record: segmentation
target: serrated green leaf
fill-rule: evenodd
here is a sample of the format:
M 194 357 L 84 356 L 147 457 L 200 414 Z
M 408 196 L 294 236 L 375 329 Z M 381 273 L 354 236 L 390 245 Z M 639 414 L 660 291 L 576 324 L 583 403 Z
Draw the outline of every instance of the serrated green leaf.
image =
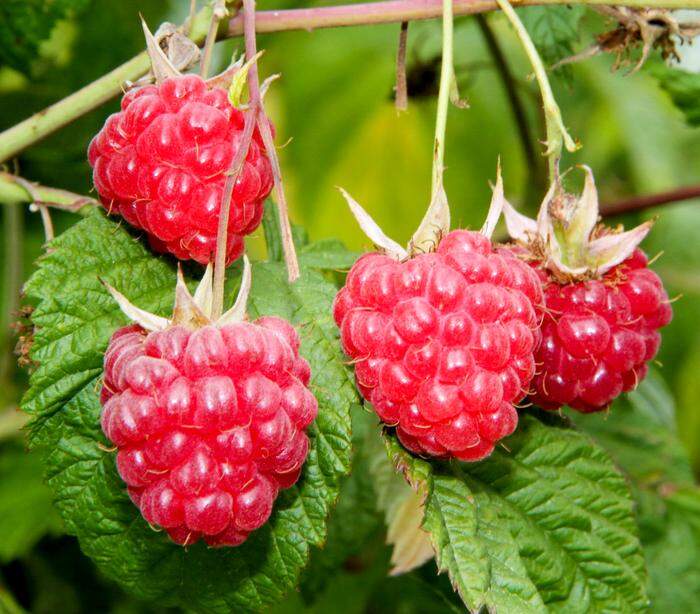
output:
M 579 38 L 579 23 L 585 13 L 585 6 L 566 6 L 526 7 L 519 14 L 546 66 L 551 66 L 568 57 L 574 55 L 574 45 Z M 560 69 L 555 75 L 565 75 L 568 79 L 572 76 L 565 70 Z
M 337 289 L 319 273 L 306 268 L 297 282 L 289 286 L 283 263 L 256 263 L 253 268 L 253 286 L 249 302 L 250 317 L 274 313 L 297 325 L 302 341 L 301 352 L 312 366 L 311 388 L 319 402 L 319 416 L 309 431 L 312 446 L 299 484 L 281 493 L 270 522 L 252 535 L 242 547 L 214 550 L 200 544 L 184 549 L 171 543 L 163 534 L 153 532 L 130 501 L 100 429 L 99 381 L 104 349 L 113 330 L 125 320 L 98 280 L 100 274 L 142 308 L 165 314 L 171 309 L 175 276 L 173 262 L 166 258 L 155 258 L 126 230 L 95 212 L 58 238 L 26 287 L 29 298 L 37 304 L 33 319 L 38 328 L 31 356 L 39 363 L 22 407 L 33 416 L 31 442 L 44 456 L 48 479 L 68 531 L 77 536 L 85 553 L 92 557 L 104 573 L 141 598 L 187 607 L 193 611 L 220 612 L 257 610 L 281 599 L 296 583 L 312 547 L 324 542 L 328 511 L 338 495 L 340 478 L 348 471 L 350 459 L 350 407 L 359 400 L 340 350 L 329 307 Z
M 700 126 L 700 74 L 687 71 L 677 67 L 673 67 L 661 62 L 655 62 L 649 65 L 648 70 L 657 80 L 661 89 L 669 95 L 674 105 L 684 114 L 686 122 L 692 126 Z
M 409 481 L 428 494 L 424 526 L 431 534 L 440 570 L 446 571 L 469 609 L 487 608 L 510 613 L 551 611 L 570 612 L 608 611 L 637 612 L 646 607 L 645 570 L 628 487 L 608 456 L 587 437 L 570 429 L 544 425 L 533 416 L 523 415 L 516 433 L 503 442 L 506 450 L 497 449 L 488 460 L 473 464 L 431 464 L 407 453 L 392 436 L 387 439 L 390 453 Z
M 605 417 L 598 414 L 578 415 L 574 417 L 575 423 L 593 436 L 606 448 L 621 467 L 635 482 L 638 486 L 655 488 L 660 484 L 684 485 L 693 484 L 693 477 L 688 456 L 680 441 L 676 431 L 674 402 L 657 370 L 651 370 L 647 378 L 641 383 L 636 391 L 620 397 L 616 400 Z
M 575 417 L 576 424 L 590 433 L 606 448 L 631 479 L 636 500 L 641 539 L 649 573 L 649 594 L 652 612 L 662 612 L 692 610 L 700 597 L 700 489 L 696 488 L 688 456 L 680 441 L 676 428 L 674 403 L 659 372 L 654 368 L 634 392 L 616 399 L 607 416 L 583 415 Z

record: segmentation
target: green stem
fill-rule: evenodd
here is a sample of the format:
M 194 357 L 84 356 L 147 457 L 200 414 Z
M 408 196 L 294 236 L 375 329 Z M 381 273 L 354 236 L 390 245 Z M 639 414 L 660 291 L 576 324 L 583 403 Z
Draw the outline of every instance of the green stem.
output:
M 453 11 L 452 0 L 443 0 L 442 47 L 442 57 L 434 140 L 434 153 L 432 175 L 432 181 L 431 202 L 434 201 L 441 184 L 444 167 L 444 155 L 447 117 L 454 74 L 453 59 Z
M 4 308 L 2 312 L 0 324 L 0 338 L 2 342 L 0 346 L 0 381 L 5 386 L 9 385 L 14 362 L 12 342 L 13 336 L 11 326 L 19 307 L 20 291 L 22 280 L 22 252 L 23 220 L 24 210 L 18 207 L 5 207 L 3 211 L 4 220 Z
M 558 174 L 558 165 L 563 146 L 570 152 L 577 150 L 580 146 L 576 144 L 564 126 L 560 110 L 553 93 L 543 63 L 535 46 L 526 29 L 508 0 L 497 0 L 501 9 L 513 26 L 529 60 L 538 83 L 541 94 L 545 117 L 547 149 L 545 153 L 548 159 L 549 174 L 550 182 L 556 181 Z
M 60 189 L 44 186 L 37 184 L 32 184 L 32 193 L 10 173 L 0 171 L 0 203 L 11 204 L 15 205 L 34 202 L 38 204 L 82 214 L 88 213 L 91 207 L 98 205 L 97 201 L 91 198 Z

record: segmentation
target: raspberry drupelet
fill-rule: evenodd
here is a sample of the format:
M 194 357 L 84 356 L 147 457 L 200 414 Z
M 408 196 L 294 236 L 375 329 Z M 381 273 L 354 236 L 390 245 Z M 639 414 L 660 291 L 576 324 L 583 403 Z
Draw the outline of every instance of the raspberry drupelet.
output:
M 130 90 L 122 98 L 120 111 L 110 116 L 88 147 L 88 160 L 93 169 L 93 180 L 103 206 L 110 213 L 119 215 L 136 228 L 143 229 L 155 251 L 171 253 L 180 260 L 192 259 L 204 264 L 212 260 L 216 245 L 217 228 L 226 178 L 243 136 L 245 114 L 231 104 L 226 89 L 210 86 L 200 77 L 193 74 L 169 77 L 157 85 L 148 85 Z M 244 250 L 243 237 L 254 231 L 261 222 L 264 201 L 273 187 L 273 173 L 259 132 L 256 126 L 245 161 L 233 189 L 228 228 L 227 263 L 237 259 Z
M 279 490 L 291 487 L 298 479 L 310 445 L 305 431 L 317 414 L 317 401 L 309 389 L 310 365 L 299 354 L 299 335 L 289 323 L 277 317 L 262 317 L 251 323 L 223 316 L 221 320 L 205 324 L 201 311 L 196 311 L 189 300 L 176 305 L 174 320 L 147 332 L 139 323 L 118 330 L 113 335 L 105 355 L 104 370 L 102 428 L 107 438 L 117 447 L 116 465 L 131 497 L 149 524 L 165 529 L 174 542 L 187 546 L 202 538 L 211 546 L 237 546 L 268 520 Z M 183 318 L 184 310 L 196 316 Z
M 580 199 L 565 193 L 555 186 L 544 201 L 539 223 L 523 217 L 507 204 L 505 211 L 509 232 L 520 243 L 513 251 L 528 261 L 537 272 L 544 287 L 545 313 L 542 323 L 542 342 L 536 354 L 537 367 L 531 400 L 542 408 L 554 410 L 566 404 L 581 412 L 602 411 L 623 392 L 633 390 L 646 376 L 649 362 L 656 356 L 661 340 L 659 329 L 668 324 L 673 316 L 670 302 L 660 279 L 648 266 L 648 258 L 637 246 L 650 229 L 650 222 L 624 234 L 596 225 L 598 214 L 597 194 L 591 171 L 586 169 L 586 183 Z
M 395 429 L 403 446 L 419 455 L 475 461 L 490 455 L 497 441 L 513 432 L 519 419 L 514 405 L 526 395 L 535 370 L 534 350 L 539 342 L 539 323 L 534 306 L 542 303 L 541 287 L 536 273 L 510 253 L 496 253 L 487 234 L 457 229 L 442 238 L 433 252 L 414 255 L 399 252 L 366 254 L 355 263 L 334 302 L 334 318 L 340 329 L 343 348 L 354 364 L 357 385 L 364 398 L 371 403 L 382 422 Z M 496 203 L 501 189 L 500 180 L 494 198 Z

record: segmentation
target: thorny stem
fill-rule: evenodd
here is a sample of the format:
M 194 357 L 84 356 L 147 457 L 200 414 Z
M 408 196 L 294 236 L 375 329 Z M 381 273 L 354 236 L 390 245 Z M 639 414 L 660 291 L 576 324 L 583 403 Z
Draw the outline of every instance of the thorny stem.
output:
M 408 22 L 402 22 L 400 27 L 399 42 L 397 50 L 396 73 L 395 96 L 395 107 L 397 111 L 406 111 L 408 104 L 407 79 L 406 72 L 406 60 L 408 29 Z
M 441 184 L 444 167 L 444 156 L 447 114 L 450 100 L 450 94 L 454 77 L 453 56 L 453 0 L 443 0 L 442 41 L 442 57 L 434 140 L 434 151 L 432 177 L 431 202 L 434 201 Z
M 6 130 L 0 134 L 0 162 L 7 160 L 120 93 L 122 84 L 127 81 L 134 81 L 147 73 L 149 66 L 148 55 L 144 52 L 73 94 Z M 384 0 L 386 1 L 303 9 L 261 11 L 256 17 L 256 31 L 260 33 L 391 23 L 438 18 L 441 14 L 441 0 Z M 578 4 L 638 7 L 675 8 L 700 8 L 700 0 L 579 0 Z M 466 15 L 493 11 L 498 8 L 495 0 L 453 0 L 454 15 Z M 202 9 L 196 14 L 190 33 L 191 39 L 198 43 L 204 39 L 206 26 L 201 21 L 210 19 L 208 9 Z M 230 20 L 224 38 L 241 36 L 243 30 L 243 18 L 239 15 Z M 518 6 L 571 4 L 571 0 L 519 0 Z
M 497 0 L 501 9 L 513 26 L 529 60 L 538 83 L 541 94 L 545 117 L 546 131 L 546 142 L 547 148 L 545 152 L 548 160 L 550 182 L 554 183 L 558 177 L 558 165 L 563 146 L 571 152 L 579 148 L 568 133 L 564 125 L 559 107 L 554 96 L 542 61 L 537 50 L 526 29 L 508 0 Z
M 258 125 L 268 157 L 272 166 L 275 188 L 275 200 L 277 205 L 281 237 L 289 282 L 291 283 L 297 280 L 300 274 L 288 212 L 288 208 L 282 180 L 280 165 L 270 127 L 270 123 L 266 116 L 260 93 L 257 65 L 254 61 L 249 69 L 248 81 L 251 104 L 258 107 Z M 245 27 L 245 43 L 246 57 L 249 61 L 257 55 L 256 38 L 256 25 L 255 0 L 243 0 L 243 15 Z
M 237 152 L 229 170 L 224 189 L 224 194 L 221 206 L 217 231 L 217 237 L 214 270 L 212 301 L 212 320 L 216 320 L 223 314 L 223 300 L 227 251 L 228 229 L 228 223 L 230 215 L 230 209 L 234 188 L 244 164 L 252 138 L 258 112 L 258 106 L 253 102 L 246 113 L 243 134 Z

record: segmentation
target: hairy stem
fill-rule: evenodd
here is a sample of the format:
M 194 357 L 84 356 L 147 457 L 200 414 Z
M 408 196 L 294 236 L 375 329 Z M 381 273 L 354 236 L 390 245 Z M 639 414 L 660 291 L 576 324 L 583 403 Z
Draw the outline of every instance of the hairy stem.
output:
M 5 161 L 74 120 L 94 109 L 120 93 L 122 82 L 136 80 L 148 71 L 149 63 L 145 51 L 109 73 L 66 98 L 34 115 L 0 134 L 0 162 Z M 256 31 L 262 33 L 402 22 L 438 18 L 442 11 L 442 0 L 387 0 L 380 2 L 302 9 L 261 11 L 256 17 Z M 700 8 L 700 0 L 580 0 L 578 4 L 595 6 L 599 5 L 665 8 Z M 488 12 L 499 8 L 495 0 L 453 0 L 453 11 L 456 16 Z M 201 42 L 205 37 L 211 9 L 203 9 L 196 15 L 190 35 L 194 41 Z M 239 37 L 243 31 L 243 17 L 238 15 L 230 20 L 225 37 Z M 520 0 L 517 6 L 571 4 L 570 0 Z M 206 17 L 207 26 L 199 23 Z
M 454 76 L 453 57 L 453 0 L 443 0 L 442 41 L 442 52 L 440 82 L 438 95 L 434 142 L 434 153 L 432 175 L 431 203 L 435 200 L 437 193 L 441 186 L 444 167 L 444 156 L 447 115 Z
M 220 210 L 217 233 L 212 300 L 212 318 L 215 322 L 223 313 L 224 288 L 227 252 L 228 224 L 233 193 L 237 179 L 241 172 L 250 146 L 258 112 L 258 104 L 252 103 L 246 114 L 243 134 L 238 149 L 230 167 L 224 189 L 223 199 Z
M 214 45 L 216 41 L 219 24 L 221 20 L 226 14 L 226 4 L 225 0 L 216 0 L 213 7 L 209 27 L 206 38 L 200 63 L 200 74 L 205 80 L 208 76 Z
M 526 29 L 508 0 L 497 0 L 500 7 L 513 26 L 533 69 L 541 94 L 545 117 L 547 149 L 545 153 L 548 159 L 550 182 L 554 183 L 558 177 L 558 166 L 563 146 L 569 151 L 575 151 L 579 147 L 570 136 L 564 125 L 560 110 L 551 88 L 544 65 L 535 46 Z
M 270 127 L 270 123 L 265 113 L 260 92 L 257 64 L 253 61 L 248 76 L 248 80 L 251 103 L 259 107 L 258 125 L 273 172 L 275 200 L 277 205 L 282 244 L 290 283 L 296 281 L 300 274 L 288 212 L 288 208 L 282 178 L 280 165 Z M 243 0 L 243 14 L 245 22 L 245 43 L 246 57 L 248 61 L 257 56 L 256 37 L 256 23 L 255 0 Z

